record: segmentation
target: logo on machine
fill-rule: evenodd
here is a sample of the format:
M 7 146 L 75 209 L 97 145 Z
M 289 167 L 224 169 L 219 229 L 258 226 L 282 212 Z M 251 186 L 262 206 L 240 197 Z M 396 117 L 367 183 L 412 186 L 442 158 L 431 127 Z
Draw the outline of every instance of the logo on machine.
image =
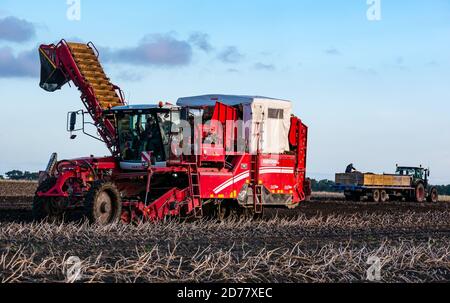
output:
M 263 159 L 262 162 L 263 165 L 277 166 L 279 164 L 279 160 L 277 159 Z

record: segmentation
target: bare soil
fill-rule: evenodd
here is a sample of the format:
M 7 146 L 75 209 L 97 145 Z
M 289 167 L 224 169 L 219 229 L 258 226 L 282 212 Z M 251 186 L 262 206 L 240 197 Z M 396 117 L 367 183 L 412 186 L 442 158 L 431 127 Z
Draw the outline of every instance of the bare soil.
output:
M 66 282 L 67 261 L 71 255 L 81 258 L 82 277 L 80 282 L 366 282 L 369 256 L 380 258 L 382 282 L 450 282 L 450 203 L 424 204 L 400 202 L 382 204 L 345 202 L 339 195 L 318 194 L 295 210 L 267 210 L 263 219 L 256 221 L 197 222 L 191 223 L 173 221 L 165 223 L 100 227 L 78 222 L 62 224 L 33 223 L 30 208 L 32 199 L 31 195 L 0 197 L 0 282 Z

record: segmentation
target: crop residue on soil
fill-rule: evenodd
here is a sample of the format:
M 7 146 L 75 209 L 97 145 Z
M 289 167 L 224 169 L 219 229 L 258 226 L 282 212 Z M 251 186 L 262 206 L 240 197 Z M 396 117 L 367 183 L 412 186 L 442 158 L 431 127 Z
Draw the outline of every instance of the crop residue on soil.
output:
M 382 263 L 381 276 L 383 282 L 419 282 L 450 281 L 450 203 L 426 204 L 400 202 L 380 204 L 368 203 L 350 203 L 343 201 L 342 196 L 334 194 L 315 194 L 312 201 L 304 203 L 296 210 L 267 210 L 262 221 L 241 221 L 181 223 L 173 221 L 168 223 L 99 227 L 77 222 L 63 224 L 33 223 L 30 209 L 35 183 L 0 183 L 0 282 L 65 282 L 66 261 L 71 256 L 79 257 L 82 262 L 82 282 L 357 282 L 366 281 L 369 257 L 378 257 Z

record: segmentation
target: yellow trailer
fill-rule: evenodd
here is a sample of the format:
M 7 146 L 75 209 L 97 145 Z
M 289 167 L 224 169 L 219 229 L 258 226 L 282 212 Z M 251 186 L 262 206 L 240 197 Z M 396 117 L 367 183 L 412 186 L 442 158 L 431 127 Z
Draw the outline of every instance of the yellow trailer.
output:
M 384 186 L 391 187 L 389 186 L 396 187 L 410 187 L 412 183 L 411 177 L 409 176 L 388 175 L 386 174 L 381 175 L 373 174 L 364 174 L 364 178 L 363 185 L 366 186 Z
M 355 172 L 349 173 L 340 173 L 336 174 L 335 183 L 338 190 L 343 191 L 347 199 L 359 201 L 364 197 L 376 202 L 385 202 L 389 200 L 405 200 L 421 202 L 427 200 L 431 202 L 438 202 L 438 196 L 437 189 L 428 185 L 429 170 L 421 167 L 397 167 L 396 174 L 379 174 Z

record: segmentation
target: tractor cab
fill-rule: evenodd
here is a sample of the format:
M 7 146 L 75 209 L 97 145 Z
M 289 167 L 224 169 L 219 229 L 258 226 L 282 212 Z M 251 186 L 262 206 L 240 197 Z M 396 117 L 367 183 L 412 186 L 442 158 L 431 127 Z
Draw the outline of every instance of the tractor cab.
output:
M 421 167 L 413 167 L 397 166 L 396 174 L 404 176 L 411 176 L 413 179 L 414 184 L 417 181 L 422 181 L 427 182 L 428 178 L 430 174 L 429 170 Z
M 144 170 L 150 161 L 153 166 L 166 166 L 166 162 L 170 157 L 170 144 L 172 132 L 172 125 L 178 125 L 180 122 L 180 111 L 178 107 L 170 106 L 163 106 L 162 104 L 158 105 L 137 105 L 114 107 L 109 111 L 115 116 L 117 135 L 117 147 L 122 169 L 127 170 Z

